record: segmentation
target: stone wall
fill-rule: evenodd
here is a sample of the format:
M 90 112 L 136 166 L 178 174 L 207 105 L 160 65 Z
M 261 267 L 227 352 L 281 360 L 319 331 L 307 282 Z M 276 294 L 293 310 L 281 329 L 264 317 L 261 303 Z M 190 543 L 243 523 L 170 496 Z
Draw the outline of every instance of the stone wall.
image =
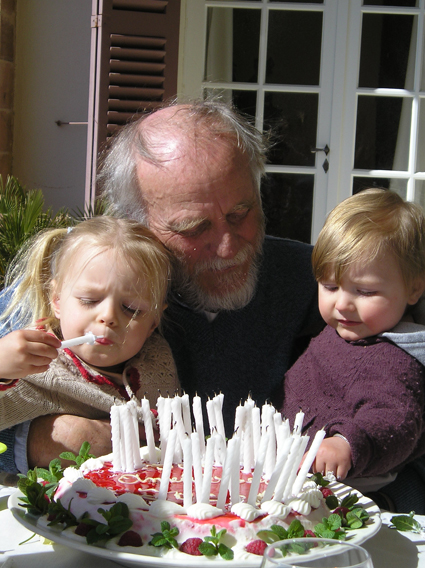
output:
M 5 182 L 7 175 L 12 173 L 13 122 L 14 81 L 15 61 L 16 0 L 0 0 L 0 174 Z

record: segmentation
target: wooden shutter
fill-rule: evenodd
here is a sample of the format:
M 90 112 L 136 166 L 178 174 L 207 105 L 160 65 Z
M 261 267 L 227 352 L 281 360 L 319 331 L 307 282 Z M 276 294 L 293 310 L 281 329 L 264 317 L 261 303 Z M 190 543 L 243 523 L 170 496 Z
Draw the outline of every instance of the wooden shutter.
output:
M 91 165 L 87 164 L 89 193 L 88 199 L 93 201 L 95 190 L 96 157 L 110 135 L 138 114 L 152 110 L 177 93 L 177 76 L 180 11 L 180 0 L 93 0 L 93 6 L 92 27 L 92 84 L 90 96 L 93 108 L 93 132 L 88 142 Z

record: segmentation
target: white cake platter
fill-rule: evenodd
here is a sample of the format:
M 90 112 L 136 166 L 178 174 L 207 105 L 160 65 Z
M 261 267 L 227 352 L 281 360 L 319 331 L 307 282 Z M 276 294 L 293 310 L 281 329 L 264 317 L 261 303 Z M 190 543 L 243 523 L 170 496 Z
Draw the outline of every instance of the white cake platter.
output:
M 197 556 L 192 556 L 181 553 L 182 558 L 160 557 L 128 552 L 122 552 L 95 545 L 89 545 L 80 538 L 76 539 L 70 538 L 67 532 L 62 532 L 57 528 L 38 525 L 38 518 L 27 513 L 20 503 L 21 493 L 17 491 L 9 497 L 8 507 L 15 519 L 27 529 L 59 544 L 102 558 L 106 558 L 118 564 L 132 568 L 137 566 L 147 568 L 186 568 L 192 564 L 198 568 L 205 564 L 219 568 L 245 568 L 249 567 L 258 568 L 261 562 L 261 557 L 254 555 L 249 559 L 226 561 L 218 557 L 214 560 Z M 349 493 L 356 493 L 359 497 L 359 501 L 370 516 L 367 525 L 360 529 L 347 531 L 348 541 L 359 545 L 374 536 L 379 530 L 381 526 L 380 510 L 375 503 L 352 488 L 339 483 L 333 483 L 329 486 L 338 498 L 342 499 Z

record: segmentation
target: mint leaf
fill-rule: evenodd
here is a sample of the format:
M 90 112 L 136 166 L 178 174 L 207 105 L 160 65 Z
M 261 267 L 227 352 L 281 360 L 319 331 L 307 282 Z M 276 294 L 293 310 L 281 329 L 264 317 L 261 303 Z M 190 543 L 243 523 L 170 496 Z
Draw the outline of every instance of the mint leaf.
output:
M 154 533 L 151 540 L 148 544 L 157 547 L 161 547 L 163 546 L 167 548 L 178 548 L 178 544 L 175 538 L 179 533 L 178 527 L 171 528 L 170 524 L 166 521 L 161 521 L 161 531 L 163 532 Z
M 400 531 L 407 531 L 412 532 L 418 534 L 422 532 L 422 527 L 418 521 L 414 517 L 414 510 L 408 515 L 401 515 L 392 517 L 391 520 L 392 525 L 390 525 L 390 529 L 396 529 Z

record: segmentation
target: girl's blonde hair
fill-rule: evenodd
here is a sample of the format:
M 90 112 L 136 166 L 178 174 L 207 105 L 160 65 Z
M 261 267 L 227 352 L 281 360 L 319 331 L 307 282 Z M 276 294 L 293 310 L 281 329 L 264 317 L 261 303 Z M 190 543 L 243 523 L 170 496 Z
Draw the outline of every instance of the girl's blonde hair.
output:
M 313 273 L 318 283 L 334 274 L 336 283 L 340 284 L 341 279 L 351 264 L 359 262 L 367 263 L 384 254 L 392 254 L 398 262 L 406 287 L 410 286 L 419 277 L 425 277 L 425 219 L 423 209 L 417 204 L 405 201 L 397 194 L 389 190 L 379 189 L 367 189 L 345 200 L 335 207 L 328 216 L 314 248 L 312 258 Z
M 55 317 L 52 307 L 52 298 L 54 290 L 60 290 L 77 256 L 84 250 L 93 249 L 92 257 L 106 250 L 114 250 L 120 254 L 116 257 L 126 263 L 135 274 L 134 290 L 150 302 L 151 312 L 159 324 L 165 306 L 171 274 L 171 257 L 164 245 L 145 227 L 133 220 L 103 216 L 99 216 L 81 222 L 71 229 L 52 229 L 41 232 L 20 251 L 6 277 L 6 286 L 13 288 L 12 300 L 2 316 L 3 320 L 13 319 L 13 326 L 26 326 L 42 318 L 47 318 L 50 327 L 55 331 L 60 329 L 59 321 Z

